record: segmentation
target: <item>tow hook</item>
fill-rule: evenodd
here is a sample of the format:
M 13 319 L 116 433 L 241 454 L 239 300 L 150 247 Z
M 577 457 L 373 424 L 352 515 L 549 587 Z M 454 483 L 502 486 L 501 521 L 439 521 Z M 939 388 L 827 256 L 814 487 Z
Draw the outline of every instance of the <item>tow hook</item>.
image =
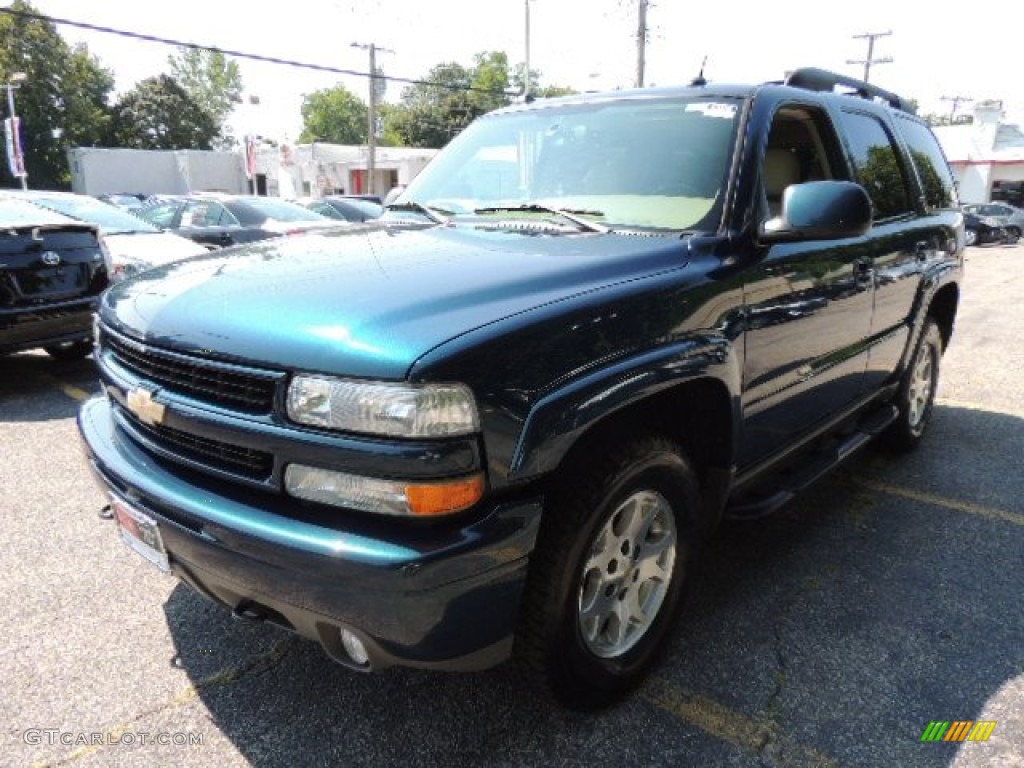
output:
M 114 513 L 110 504 L 108 504 L 99 509 L 98 515 L 101 519 L 106 520 L 110 520 L 114 518 Z

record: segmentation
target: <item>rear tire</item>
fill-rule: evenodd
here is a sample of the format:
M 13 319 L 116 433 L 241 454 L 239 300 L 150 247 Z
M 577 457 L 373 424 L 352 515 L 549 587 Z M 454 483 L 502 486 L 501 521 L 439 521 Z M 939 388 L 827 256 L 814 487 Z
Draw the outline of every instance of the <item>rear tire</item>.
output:
M 79 341 L 77 342 L 66 342 L 62 344 L 44 347 L 44 350 L 52 357 L 57 360 L 66 361 L 76 360 L 87 356 L 92 352 L 93 346 L 92 341 Z
M 524 674 L 563 705 L 588 711 L 614 704 L 638 685 L 656 662 L 678 614 L 695 569 L 700 540 L 698 520 L 700 501 L 697 478 L 678 445 L 664 438 L 649 436 L 609 451 L 593 453 L 565 475 L 547 502 L 538 542 L 531 559 L 522 612 L 513 653 Z
M 883 434 L 883 441 L 886 446 L 898 452 L 910 452 L 919 444 L 931 420 L 943 351 L 943 340 L 937 324 L 930 316 L 926 322 L 913 357 L 902 379 L 896 404 L 900 410 L 897 419 Z

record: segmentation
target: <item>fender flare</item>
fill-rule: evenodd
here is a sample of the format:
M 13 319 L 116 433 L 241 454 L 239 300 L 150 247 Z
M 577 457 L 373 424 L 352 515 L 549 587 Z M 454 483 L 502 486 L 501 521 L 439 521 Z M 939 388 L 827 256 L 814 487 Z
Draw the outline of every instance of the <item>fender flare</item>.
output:
M 739 426 L 741 364 L 731 340 L 719 335 L 707 335 L 678 341 L 619 360 L 566 382 L 550 391 L 534 403 L 528 415 L 516 445 L 509 470 L 509 478 L 518 481 L 540 476 L 555 468 L 581 436 L 600 421 L 636 403 L 684 383 L 709 378 L 719 381 L 730 394 L 732 414 L 732 445 L 736 445 Z

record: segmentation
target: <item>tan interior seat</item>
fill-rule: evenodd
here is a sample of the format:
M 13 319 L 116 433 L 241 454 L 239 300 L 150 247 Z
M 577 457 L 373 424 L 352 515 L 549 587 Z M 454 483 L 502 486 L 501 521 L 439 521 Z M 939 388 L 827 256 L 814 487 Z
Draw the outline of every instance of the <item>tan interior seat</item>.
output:
M 769 148 L 765 153 L 764 174 L 764 186 L 770 214 L 773 217 L 778 215 L 781 210 L 782 198 L 783 193 L 787 187 L 800 182 L 800 167 L 798 159 L 792 151 L 780 148 Z

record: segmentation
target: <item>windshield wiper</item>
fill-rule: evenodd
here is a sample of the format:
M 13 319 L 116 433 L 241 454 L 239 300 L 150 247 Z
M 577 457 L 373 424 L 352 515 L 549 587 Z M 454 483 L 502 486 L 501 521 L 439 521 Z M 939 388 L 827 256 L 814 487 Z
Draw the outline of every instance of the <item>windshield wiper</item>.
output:
M 611 231 L 610 227 L 582 218 L 582 216 L 597 216 L 601 217 L 605 215 L 603 211 L 586 209 L 558 208 L 538 203 L 524 203 L 519 205 L 497 206 L 485 207 L 474 210 L 475 214 L 498 212 L 521 212 L 552 213 L 560 216 L 586 230 L 599 233 L 607 233 Z
M 433 208 L 416 201 L 405 201 L 401 202 L 396 202 L 385 206 L 385 210 L 402 210 L 413 211 L 421 213 L 436 223 L 441 224 L 449 224 L 451 220 L 442 213 L 451 213 L 451 212 Z

